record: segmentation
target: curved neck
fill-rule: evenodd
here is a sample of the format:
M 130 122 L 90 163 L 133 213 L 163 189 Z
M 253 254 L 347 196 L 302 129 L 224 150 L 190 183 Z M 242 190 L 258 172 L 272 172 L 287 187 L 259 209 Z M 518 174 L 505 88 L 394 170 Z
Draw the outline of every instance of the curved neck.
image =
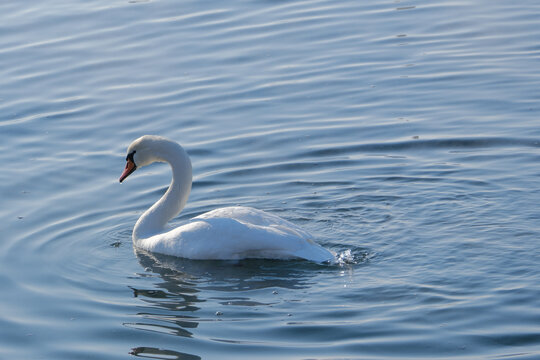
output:
M 158 161 L 170 163 L 172 171 L 172 181 L 168 189 L 162 197 L 152 206 L 141 215 L 134 228 L 132 237 L 134 241 L 152 236 L 160 233 L 164 231 L 167 222 L 179 214 L 186 204 L 191 190 L 192 182 L 192 169 L 189 157 L 182 147 L 178 146 L 178 148 L 168 152 L 160 154 Z

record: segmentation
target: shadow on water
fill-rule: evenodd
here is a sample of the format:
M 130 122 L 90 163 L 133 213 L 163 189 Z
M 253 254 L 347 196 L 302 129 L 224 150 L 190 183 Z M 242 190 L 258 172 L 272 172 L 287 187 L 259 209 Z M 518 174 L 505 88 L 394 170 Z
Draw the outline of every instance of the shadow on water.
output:
M 210 261 L 185 259 L 171 256 L 135 250 L 138 260 L 145 271 L 157 274 L 165 281 L 156 285 L 171 294 L 184 293 L 196 293 L 202 290 L 213 290 L 226 292 L 245 291 L 275 287 L 293 289 L 304 288 L 310 286 L 309 279 L 314 270 L 328 267 L 325 265 L 321 265 L 299 260 L 291 261 L 251 259 L 245 260 L 220 260 Z

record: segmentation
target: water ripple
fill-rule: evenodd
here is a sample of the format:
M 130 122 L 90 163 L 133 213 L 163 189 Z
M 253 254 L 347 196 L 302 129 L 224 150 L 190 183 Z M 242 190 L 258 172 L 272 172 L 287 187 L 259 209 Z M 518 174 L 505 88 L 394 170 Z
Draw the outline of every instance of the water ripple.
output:
M 426 3 L 307 0 L 292 2 L 98 1 L 86 2 L 0 2 L 0 135 L 2 243 L 0 250 L 0 308 L 0 353 L 7 358 L 53 359 L 149 357 L 187 359 L 212 358 L 506 358 L 539 358 L 538 264 L 539 138 L 538 18 L 538 5 L 532 0 L 515 3 L 442 1 Z M 197 262 L 133 252 L 130 233 L 138 216 L 164 193 L 171 178 L 168 166 L 144 167 L 129 183 L 117 184 L 129 141 L 148 132 L 180 140 L 192 158 L 195 180 L 188 205 L 173 225 L 220 206 L 250 205 L 284 217 L 313 233 L 318 242 L 338 253 L 339 264 L 321 266 L 299 261 Z

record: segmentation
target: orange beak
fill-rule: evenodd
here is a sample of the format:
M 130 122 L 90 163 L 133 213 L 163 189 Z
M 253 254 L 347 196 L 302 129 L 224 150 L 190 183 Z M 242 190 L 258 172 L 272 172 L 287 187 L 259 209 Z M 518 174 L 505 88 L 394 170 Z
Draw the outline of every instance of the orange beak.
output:
M 119 179 L 120 184 L 124 180 L 132 173 L 136 170 L 137 166 L 135 164 L 132 160 L 128 158 L 126 164 L 125 168 Z

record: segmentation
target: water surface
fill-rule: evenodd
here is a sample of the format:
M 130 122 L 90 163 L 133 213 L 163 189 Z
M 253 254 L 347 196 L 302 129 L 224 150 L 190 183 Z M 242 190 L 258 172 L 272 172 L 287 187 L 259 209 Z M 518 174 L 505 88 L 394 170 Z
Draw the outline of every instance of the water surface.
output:
M 14 359 L 126 359 L 135 357 L 165 359 L 421 359 L 534 359 L 540 357 L 540 208 L 540 101 L 540 6 L 534 1 L 509 2 L 501 1 L 273 1 L 57 1 L 1 2 L 0 47 L 0 230 L 0 357 Z M 128 143 L 142 134 L 160 134 L 180 142 L 191 155 L 195 180 L 188 205 L 175 224 L 217 207 L 241 204 L 269 211 L 306 228 L 324 246 L 341 255 L 343 263 L 323 266 L 302 261 L 191 261 L 133 251 L 130 232 L 139 215 L 162 195 L 170 180 L 170 171 L 164 164 L 142 169 L 118 185 Z

